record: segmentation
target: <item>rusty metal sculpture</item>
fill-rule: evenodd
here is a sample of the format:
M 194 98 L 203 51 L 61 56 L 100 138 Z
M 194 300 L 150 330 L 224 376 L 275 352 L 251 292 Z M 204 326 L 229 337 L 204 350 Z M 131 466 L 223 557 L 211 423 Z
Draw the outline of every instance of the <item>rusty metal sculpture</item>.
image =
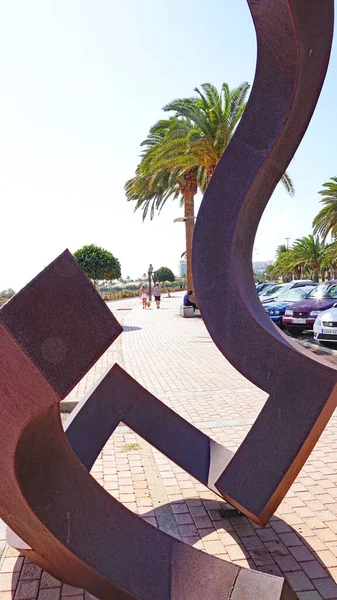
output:
M 242 599 L 242 590 L 256 588 L 258 598 L 282 598 L 284 582 L 281 578 L 247 570 L 200 552 L 149 525 L 118 502 L 99 485 L 88 472 L 105 443 L 121 419 L 181 464 L 193 470 L 193 454 L 203 463 L 198 468 L 199 479 L 205 481 L 209 470 L 209 439 L 167 408 L 115 364 L 97 383 L 90 394 L 70 417 L 65 436 L 60 420 L 59 403 L 122 330 L 120 326 L 67 250 L 39 275 L 0 311 L 0 386 L 2 450 L 0 469 L 2 488 L 0 514 L 16 535 L 10 533 L 10 542 L 24 554 L 59 579 L 89 591 L 101 600 L 182 600 L 209 600 L 222 597 Z
M 100 599 L 143 600 L 214 600 L 223 596 L 235 600 L 253 598 L 278 600 L 284 597 L 284 580 L 261 573 L 245 570 L 195 550 L 145 523 L 115 500 L 96 483 L 88 471 L 119 422 L 123 421 L 176 463 L 258 523 L 264 525 L 285 494 L 321 432 L 336 404 L 336 372 L 325 364 L 309 358 L 273 327 L 260 305 L 253 287 L 250 261 L 255 230 L 270 195 L 301 140 L 315 106 L 327 68 L 332 36 L 333 0 L 248 0 L 258 34 L 258 61 L 256 77 L 249 104 L 235 136 L 216 171 L 200 208 L 194 240 L 195 283 L 206 324 L 219 349 L 250 379 L 271 395 L 247 438 L 234 456 L 158 401 L 116 364 L 103 376 L 70 419 L 64 435 L 59 416 L 59 403 L 122 330 L 67 250 L 0 311 L 0 393 L 2 449 L 0 515 L 25 543 L 16 542 L 25 554 L 60 579 L 89 591 Z M 231 297 L 213 299 L 209 284 L 209 272 L 218 280 L 232 280 Z M 240 329 L 231 330 L 231 310 L 240 318 Z M 286 366 L 281 375 L 278 366 L 281 360 Z
M 333 1 L 307 0 L 267 1 L 251 0 L 250 4 L 257 31 L 258 59 L 255 81 L 247 108 L 230 145 L 223 156 L 209 185 L 199 212 L 194 241 L 195 282 L 198 299 L 206 325 L 215 343 L 232 364 L 256 385 L 271 395 L 248 435 L 217 482 L 216 487 L 223 497 L 259 524 L 264 525 L 274 512 L 309 455 L 337 404 L 336 370 L 301 349 L 273 325 L 260 303 L 254 287 L 251 262 L 255 235 L 261 216 L 273 190 L 285 171 L 308 125 L 316 104 L 328 65 L 333 29 Z M 213 294 L 209 273 L 213 274 L 217 295 Z M 218 281 L 228 281 L 230 286 L 219 286 Z

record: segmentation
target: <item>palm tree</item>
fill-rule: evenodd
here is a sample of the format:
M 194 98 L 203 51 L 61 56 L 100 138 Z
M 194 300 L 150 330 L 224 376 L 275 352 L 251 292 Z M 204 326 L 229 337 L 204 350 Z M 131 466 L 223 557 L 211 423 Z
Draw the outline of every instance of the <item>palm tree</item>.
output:
M 229 144 L 246 107 L 246 98 L 250 87 L 247 82 L 243 82 L 238 87 L 231 90 L 227 83 L 223 83 L 220 93 L 211 83 L 206 83 L 201 86 L 202 91 L 195 87 L 196 97 L 178 99 L 171 102 L 164 107 L 164 111 L 174 112 L 174 116 L 179 119 L 185 119 L 189 123 L 193 123 L 193 128 L 190 132 L 185 152 L 178 151 L 175 157 L 176 161 L 175 165 L 194 167 L 198 168 L 198 183 L 202 191 L 204 192 L 223 153 Z M 282 181 L 288 193 L 293 197 L 294 193 L 293 183 L 288 175 L 284 174 Z
M 321 265 L 324 269 L 329 271 L 332 270 L 332 275 L 335 280 L 337 277 L 337 242 L 335 241 L 325 247 L 323 251 L 322 260 L 322 265 Z
M 230 142 L 246 106 L 246 98 L 250 85 L 246 81 L 232 91 L 225 82 L 219 92 L 210 82 L 201 85 L 202 91 L 195 87 L 196 97 L 175 100 L 164 107 L 164 111 L 175 112 L 168 120 L 161 120 L 152 127 L 148 136 L 142 145 L 145 149 L 142 155 L 141 161 L 137 168 L 135 177 L 127 182 L 125 186 L 127 200 L 136 201 L 135 211 L 142 206 L 144 220 L 151 206 L 150 217 L 153 218 L 154 212 L 160 210 L 169 197 L 177 198 L 181 195 L 181 202 L 184 206 L 184 216 L 186 231 L 187 286 L 193 290 L 191 257 L 194 226 L 194 197 L 198 190 L 204 192 L 224 151 Z M 291 180 L 286 173 L 281 180 L 290 195 L 294 195 L 294 188 Z
M 176 155 L 186 155 L 190 136 L 196 133 L 193 124 L 186 119 L 171 118 L 159 121 L 152 127 L 146 140 L 141 144 L 144 148 L 141 161 L 137 168 L 135 177 L 128 181 L 125 186 L 126 195 L 128 201 L 136 200 L 136 209 L 143 208 L 143 220 L 145 219 L 150 208 L 150 218 L 152 219 L 156 211 L 160 211 L 168 198 L 181 196 L 181 203 L 184 207 L 184 216 L 186 236 L 186 263 L 188 287 L 193 290 L 191 255 L 194 225 L 194 197 L 198 190 L 198 171 L 195 165 L 190 166 L 180 158 L 181 164 L 177 164 Z
M 323 183 L 324 189 L 317 192 L 324 198 L 320 201 L 324 206 L 315 217 L 313 223 L 314 233 L 322 236 L 323 241 L 324 243 L 329 233 L 331 233 L 333 237 L 337 237 L 337 177 L 331 177 L 330 181 Z
M 292 250 L 287 248 L 285 244 L 281 244 L 277 249 L 276 254 L 276 259 L 273 270 L 273 274 L 277 277 L 281 277 L 283 281 L 291 281 L 294 268 L 294 263 L 292 255 Z
M 292 257 L 295 265 L 299 265 L 310 266 L 313 271 L 313 280 L 318 283 L 319 279 L 319 270 L 321 265 L 323 254 L 323 246 L 318 236 L 314 237 L 311 233 L 310 235 L 296 240 L 293 245 L 292 250 Z

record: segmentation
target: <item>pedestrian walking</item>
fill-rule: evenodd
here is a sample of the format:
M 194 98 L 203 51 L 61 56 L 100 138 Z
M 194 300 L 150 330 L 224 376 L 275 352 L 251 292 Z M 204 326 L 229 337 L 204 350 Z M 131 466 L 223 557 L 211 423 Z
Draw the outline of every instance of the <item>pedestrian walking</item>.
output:
M 156 282 L 153 290 L 154 296 L 156 303 L 157 309 L 161 308 L 160 307 L 161 295 L 161 284 L 158 282 Z
M 147 288 L 143 285 L 142 286 L 140 289 L 140 297 L 143 305 L 143 309 L 145 309 L 147 308 L 148 300 L 148 292 Z

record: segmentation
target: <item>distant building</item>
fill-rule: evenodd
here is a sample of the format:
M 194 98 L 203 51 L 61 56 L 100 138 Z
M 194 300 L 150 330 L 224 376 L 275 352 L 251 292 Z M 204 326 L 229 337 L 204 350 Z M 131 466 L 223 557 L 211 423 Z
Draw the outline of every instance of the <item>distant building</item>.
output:
M 253 262 L 253 269 L 254 273 L 264 273 L 266 269 L 266 267 L 273 264 L 273 262 L 272 260 L 268 260 L 266 261 L 257 261 Z
M 182 259 L 180 259 L 179 264 L 179 268 L 178 266 L 179 272 L 179 277 L 183 277 L 186 276 L 186 259 L 184 258 Z

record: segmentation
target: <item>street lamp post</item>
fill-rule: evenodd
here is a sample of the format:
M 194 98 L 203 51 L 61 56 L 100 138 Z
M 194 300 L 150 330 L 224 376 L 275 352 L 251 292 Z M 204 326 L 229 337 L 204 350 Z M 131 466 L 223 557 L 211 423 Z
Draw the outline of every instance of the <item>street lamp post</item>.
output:
M 153 271 L 153 267 L 151 263 L 148 270 L 148 291 L 149 301 L 153 300 L 152 299 L 152 283 Z

